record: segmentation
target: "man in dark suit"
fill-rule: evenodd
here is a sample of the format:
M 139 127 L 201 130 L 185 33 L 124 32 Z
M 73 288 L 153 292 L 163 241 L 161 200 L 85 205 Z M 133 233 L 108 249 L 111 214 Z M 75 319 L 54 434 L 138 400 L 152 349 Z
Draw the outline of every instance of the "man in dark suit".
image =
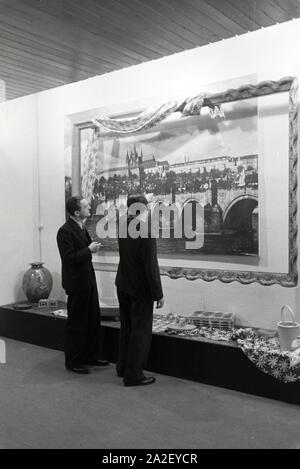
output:
M 153 306 L 157 300 L 157 308 L 163 307 L 164 302 L 156 249 L 156 239 L 151 237 L 151 233 L 146 237 L 132 237 L 130 230 L 131 221 L 137 226 L 137 230 L 143 233 L 147 233 L 148 223 L 147 199 L 141 195 L 132 195 L 127 198 L 128 213 L 120 221 L 118 238 L 120 259 L 116 279 L 117 291 L 120 309 L 120 319 L 121 323 L 119 345 L 119 355 L 117 365 L 117 375 L 123 377 L 124 386 L 145 385 L 155 383 L 155 377 L 146 377 L 143 372 L 149 353 L 152 334 Z M 130 214 L 131 207 L 137 204 L 142 208 L 137 216 Z M 120 235 L 126 233 L 126 238 Z
M 86 374 L 90 372 L 88 366 L 105 366 L 109 364 L 107 360 L 99 360 L 100 334 L 100 311 L 95 273 L 92 263 L 92 253 L 97 251 L 100 247 L 100 243 L 92 242 L 90 236 L 83 223 L 90 214 L 90 207 L 88 201 L 79 197 L 71 197 L 65 206 L 70 219 L 57 231 L 57 242 L 62 264 L 62 285 L 68 295 L 67 306 L 68 315 L 65 332 L 65 365 L 68 370 L 79 373 Z

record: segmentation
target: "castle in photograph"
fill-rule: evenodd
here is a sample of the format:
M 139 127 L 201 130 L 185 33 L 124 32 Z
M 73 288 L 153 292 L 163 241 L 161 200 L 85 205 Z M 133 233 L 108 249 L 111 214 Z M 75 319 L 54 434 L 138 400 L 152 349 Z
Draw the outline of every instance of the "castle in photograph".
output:
M 157 160 L 154 155 L 144 157 L 142 149 L 138 152 L 135 144 L 130 152 L 126 151 L 126 165 L 110 168 L 99 172 L 98 177 L 103 176 L 107 178 L 116 175 L 124 176 L 125 175 L 131 176 L 134 174 L 138 175 L 142 172 L 143 175 L 152 175 L 157 174 L 164 177 L 168 172 L 172 171 L 177 174 L 184 173 L 195 173 L 206 174 L 212 171 L 224 171 L 229 170 L 236 173 L 238 166 L 243 166 L 246 171 L 258 172 L 257 162 L 257 154 L 245 155 L 237 157 L 228 156 L 210 157 L 190 161 L 189 156 L 183 155 L 183 161 L 179 163 L 171 164 L 166 160 Z

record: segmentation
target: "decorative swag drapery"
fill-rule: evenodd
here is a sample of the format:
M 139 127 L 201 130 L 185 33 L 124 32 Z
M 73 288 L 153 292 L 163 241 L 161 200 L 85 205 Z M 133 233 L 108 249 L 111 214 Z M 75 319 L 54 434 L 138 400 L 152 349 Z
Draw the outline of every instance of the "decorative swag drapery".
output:
M 153 127 L 165 119 L 174 112 L 181 112 L 182 117 L 200 115 L 207 95 L 201 94 L 194 97 L 190 97 L 182 101 L 173 101 L 150 108 L 144 111 L 137 116 L 132 118 L 122 119 L 113 119 L 107 116 L 99 116 L 93 119 L 95 128 L 88 143 L 83 162 L 82 187 L 82 196 L 90 201 L 92 196 L 96 176 L 96 164 L 98 145 L 99 132 L 101 129 L 122 135 L 130 134 Z M 209 108 L 210 115 L 213 119 L 217 117 L 224 118 L 224 113 L 220 105 L 216 105 L 210 104 L 206 99 L 206 104 Z

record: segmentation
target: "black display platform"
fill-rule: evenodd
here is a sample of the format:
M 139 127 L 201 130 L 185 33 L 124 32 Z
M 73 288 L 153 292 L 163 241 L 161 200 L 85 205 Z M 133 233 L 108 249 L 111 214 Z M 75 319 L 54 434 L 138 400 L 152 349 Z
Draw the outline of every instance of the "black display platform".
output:
M 150 371 L 218 386 L 243 392 L 296 404 L 300 404 L 300 383 L 283 383 L 257 369 L 244 354 L 240 348 L 233 343 L 218 342 L 202 338 L 187 338 L 158 333 L 153 333 L 151 350 L 147 367 Z M 5 305 L 0 307 L 0 336 L 19 340 L 33 344 L 63 351 L 63 342 L 65 318 L 54 316 L 52 311 L 59 308 L 64 308 L 66 304 L 60 303 L 57 308 L 40 309 L 36 307 L 28 310 L 15 310 L 12 305 Z M 112 362 L 116 361 L 118 350 L 119 322 L 111 320 L 107 321 L 103 320 L 101 326 L 103 345 L 103 356 Z M 109 308 L 102 308 L 102 315 L 118 315 L 118 310 Z

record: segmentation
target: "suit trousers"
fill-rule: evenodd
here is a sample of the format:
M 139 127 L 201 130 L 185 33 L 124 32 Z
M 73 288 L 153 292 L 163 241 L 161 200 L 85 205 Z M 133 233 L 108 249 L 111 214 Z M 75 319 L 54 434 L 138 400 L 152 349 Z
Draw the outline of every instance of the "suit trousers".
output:
M 124 377 L 124 382 L 136 382 L 143 378 L 143 368 L 145 368 L 150 349 L 152 334 L 153 310 L 153 300 L 141 298 L 134 298 L 118 289 L 117 291 L 120 309 L 120 320 L 121 324 L 119 342 L 119 352 L 117 364 L 117 373 Z
M 100 347 L 100 311 L 97 287 L 96 283 L 82 290 L 69 293 L 67 303 L 68 316 L 65 331 L 65 361 L 66 367 L 70 367 L 79 366 L 85 363 L 99 359 Z

